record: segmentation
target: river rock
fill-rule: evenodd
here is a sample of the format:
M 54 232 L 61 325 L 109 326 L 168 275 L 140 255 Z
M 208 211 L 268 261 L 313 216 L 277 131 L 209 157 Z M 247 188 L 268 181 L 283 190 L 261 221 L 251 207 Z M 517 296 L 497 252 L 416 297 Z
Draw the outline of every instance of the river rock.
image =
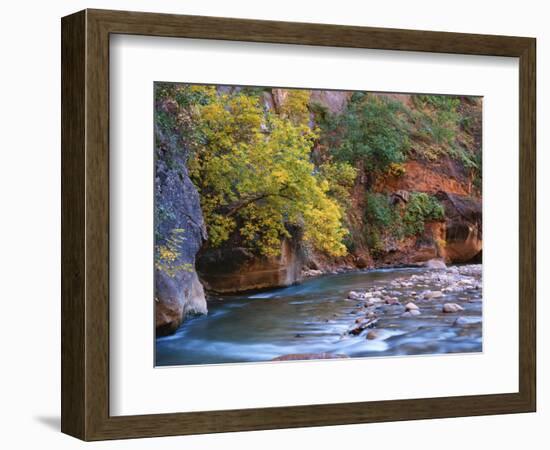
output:
M 405 309 L 408 311 L 417 310 L 419 310 L 419 307 L 415 304 L 411 302 L 410 302 L 405 305 Z
M 359 292 L 355 291 L 350 291 L 348 294 L 348 298 L 354 300 L 361 300 L 365 299 L 365 297 L 364 293 Z
M 371 330 L 367 333 L 366 338 L 366 339 L 371 340 L 377 339 L 380 336 L 378 331 L 376 330 Z
M 424 298 L 429 299 L 439 298 L 443 296 L 444 295 L 442 291 L 425 291 L 427 292 L 423 294 Z
M 360 256 L 356 259 L 355 263 L 357 268 L 362 269 L 364 269 L 368 267 L 369 266 L 369 262 L 366 257 Z
M 424 266 L 429 269 L 446 269 L 447 267 L 445 263 L 442 259 L 430 259 L 424 263 Z
M 302 271 L 302 275 L 304 278 L 308 278 L 315 277 L 322 275 L 324 273 L 320 270 L 316 269 L 307 269 Z
M 343 359 L 350 358 L 346 355 L 342 354 L 337 354 L 329 353 L 323 352 L 325 353 L 300 353 L 283 355 L 272 359 L 272 361 L 291 361 L 306 360 L 329 359 Z
M 469 324 L 468 320 L 461 316 L 462 317 L 458 317 L 453 323 L 453 326 L 464 326 L 469 325 Z
M 447 303 L 443 305 L 442 312 L 445 313 L 455 313 L 461 311 L 465 310 L 464 309 L 463 307 L 455 303 Z
M 420 315 L 421 313 L 420 311 L 416 309 L 412 309 L 405 312 L 402 316 L 403 317 L 412 317 Z

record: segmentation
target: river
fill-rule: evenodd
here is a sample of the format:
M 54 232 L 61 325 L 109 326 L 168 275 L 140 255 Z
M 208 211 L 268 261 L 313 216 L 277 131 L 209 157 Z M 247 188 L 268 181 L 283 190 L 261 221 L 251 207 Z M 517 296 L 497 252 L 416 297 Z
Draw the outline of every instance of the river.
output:
M 186 320 L 175 334 L 156 339 L 156 366 L 232 363 L 269 361 L 282 355 L 327 353 L 351 357 L 361 357 L 474 352 L 482 352 L 482 298 L 480 265 L 462 265 L 440 270 L 430 270 L 423 268 L 385 269 L 326 275 L 306 280 L 298 285 L 256 293 L 234 296 L 226 296 L 209 300 L 209 314 Z M 351 333 L 367 316 L 377 318 L 371 327 Z M 443 312 L 443 305 L 453 302 L 461 311 L 450 313 Z M 411 301 L 420 313 L 409 314 L 406 307 Z M 356 299 L 348 299 L 350 291 L 357 291 Z

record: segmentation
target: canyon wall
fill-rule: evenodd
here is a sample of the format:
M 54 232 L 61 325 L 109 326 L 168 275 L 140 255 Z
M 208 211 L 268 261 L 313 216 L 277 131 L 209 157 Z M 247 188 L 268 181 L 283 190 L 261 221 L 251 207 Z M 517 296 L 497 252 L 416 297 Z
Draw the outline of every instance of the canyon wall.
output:
M 206 230 L 197 190 L 189 177 L 187 166 L 188 151 L 183 140 L 179 134 L 157 123 L 155 127 L 155 138 L 156 142 L 155 153 L 155 243 L 156 247 L 155 264 L 155 323 L 157 335 L 172 334 L 187 316 L 195 314 L 204 314 L 208 311 L 204 290 L 195 270 L 195 257 L 206 238 Z M 163 102 L 156 107 L 161 111 L 168 112 L 177 107 L 171 102 Z

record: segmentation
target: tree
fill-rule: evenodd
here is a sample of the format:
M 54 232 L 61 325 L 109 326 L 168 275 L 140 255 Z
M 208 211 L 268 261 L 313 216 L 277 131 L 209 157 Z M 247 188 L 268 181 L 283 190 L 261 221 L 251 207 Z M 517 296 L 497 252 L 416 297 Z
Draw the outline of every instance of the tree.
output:
M 208 229 L 210 246 L 219 246 L 237 232 L 246 246 L 264 255 L 279 254 L 281 238 L 290 236 L 288 225 L 299 226 L 303 232 L 303 239 L 318 249 L 332 255 L 339 256 L 347 252 L 342 242 L 347 231 L 342 225 L 343 208 L 331 194 L 331 182 L 317 171 L 309 157 L 318 133 L 308 127 L 307 101 L 310 94 L 292 90 L 279 115 L 271 111 L 264 111 L 260 103 L 260 97 L 242 92 L 212 94 L 208 87 L 204 87 L 208 102 L 194 103 L 186 108 L 193 111 L 193 121 L 201 137 L 193 142 L 189 166 L 191 178 L 198 188 L 201 196 L 201 204 Z

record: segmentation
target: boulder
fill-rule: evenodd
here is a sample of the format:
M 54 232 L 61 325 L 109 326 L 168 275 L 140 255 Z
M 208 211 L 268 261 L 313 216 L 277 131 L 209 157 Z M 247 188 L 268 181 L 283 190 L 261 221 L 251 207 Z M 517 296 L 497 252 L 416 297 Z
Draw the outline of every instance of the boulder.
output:
M 196 272 L 191 272 L 188 277 L 178 274 L 172 277 L 161 271 L 157 271 L 155 282 L 155 323 L 157 336 L 161 336 L 171 334 L 175 332 L 184 319 L 188 316 L 207 313 L 207 306 L 203 287 L 198 278 Z
M 424 263 L 424 267 L 428 268 L 429 269 L 446 269 L 446 265 L 443 259 L 430 259 Z
M 355 291 L 350 291 L 348 294 L 348 298 L 354 300 L 362 300 L 366 298 L 366 297 L 365 293 L 363 293 Z
M 355 263 L 356 267 L 360 269 L 364 269 L 368 267 L 369 266 L 369 262 L 368 259 L 363 256 L 360 256 L 356 258 Z
M 400 202 L 406 203 L 410 200 L 410 195 L 409 191 L 403 190 L 398 190 L 391 194 L 390 200 L 393 205 L 397 204 Z
M 203 283 L 208 290 L 220 293 L 232 293 L 288 286 L 301 281 L 303 275 L 302 270 L 304 259 L 299 242 L 299 237 L 286 238 L 281 241 L 280 255 L 268 257 L 259 256 L 242 247 L 237 246 L 233 247 L 228 246 L 219 248 L 213 248 L 202 250 L 197 259 L 197 269 Z
M 371 330 L 367 333 L 366 338 L 368 340 L 373 340 L 379 338 L 380 336 L 379 332 L 376 330 Z
M 443 305 L 442 310 L 443 313 L 456 313 L 464 310 L 465 309 L 461 306 L 455 303 L 447 303 Z
M 305 278 L 309 278 L 316 277 L 322 275 L 323 275 L 323 271 L 315 269 L 306 269 L 302 271 L 302 277 Z
M 482 207 L 481 200 L 467 196 L 448 193 L 440 191 L 435 195 L 443 205 L 445 210 L 445 255 L 447 260 L 454 263 L 477 262 L 481 262 L 482 242 Z

